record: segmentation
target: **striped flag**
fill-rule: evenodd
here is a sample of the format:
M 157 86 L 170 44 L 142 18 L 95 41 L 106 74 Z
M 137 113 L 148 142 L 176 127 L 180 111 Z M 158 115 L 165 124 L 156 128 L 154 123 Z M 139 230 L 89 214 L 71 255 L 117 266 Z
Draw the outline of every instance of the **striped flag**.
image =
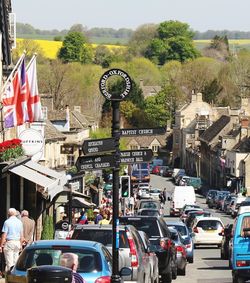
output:
M 29 123 L 30 122 L 39 121 L 43 120 L 43 116 L 41 104 L 38 90 L 37 77 L 36 59 L 35 55 L 31 60 L 31 62 L 27 70 L 27 74 L 29 89 L 29 96 L 27 104 L 28 108 Z
M 8 82 L 4 91 L 2 98 L 3 109 L 4 119 L 5 128 L 9 128 L 23 124 L 29 120 L 28 113 L 27 103 L 29 95 L 29 91 L 27 83 L 27 78 L 26 74 L 24 56 L 23 57 L 14 75 L 12 80 Z

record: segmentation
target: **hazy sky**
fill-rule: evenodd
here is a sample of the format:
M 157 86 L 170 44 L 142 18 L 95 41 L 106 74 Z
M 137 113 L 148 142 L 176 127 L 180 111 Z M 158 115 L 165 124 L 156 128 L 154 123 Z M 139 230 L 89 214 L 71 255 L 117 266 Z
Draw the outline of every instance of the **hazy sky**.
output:
M 43 29 L 68 29 L 74 24 L 81 24 L 89 28 L 95 27 L 130 28 L 135 29 L 142 24 L 149 23 L 159 23 L 163 21 L 176 20 L 187 23 L 193 30 L 204 31 L 211 29 L 216 30 L 221 30 L 225 29 L 232 30 L 250 31 L 250 0 L 151 0 L 66 0 L 11 0 L 13 10 L 16 14 L 17 22 L 28 23 L 36 28 Z

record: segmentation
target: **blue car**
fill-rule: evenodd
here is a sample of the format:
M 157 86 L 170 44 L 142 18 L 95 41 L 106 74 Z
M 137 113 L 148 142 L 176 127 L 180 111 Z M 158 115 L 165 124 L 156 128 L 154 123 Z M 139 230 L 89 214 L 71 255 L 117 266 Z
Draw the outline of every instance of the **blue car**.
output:
M 187 256 L 187 260 L 189 263 L 193 263 L 194 259 L 194 247 L 193 240 L 188 228 L 187 227 L 182 221 L 167 221 L 166 223 L 168 227 L 173 227 L 179 232 L 181 236 L 184 240 L 184 242 L 186 249 Z
M 37 241 L 24 249 L 18 259 L 16 264 L 6 277 L 6 282 L 24 282 L 28 268 L 44 265 L 60 265 L 60 257 L 63 253 L 70 252 L 77 254 L 79 259 L 79 263 L 77 271 L 88 283 L 103 283 L 110 282 L 110 277 L 112 273 L 112 258 L 106 247 L 99 243 L 93 241 L 75 240 L 67 241 L 69 240 L 40 240 L 42 241 Z

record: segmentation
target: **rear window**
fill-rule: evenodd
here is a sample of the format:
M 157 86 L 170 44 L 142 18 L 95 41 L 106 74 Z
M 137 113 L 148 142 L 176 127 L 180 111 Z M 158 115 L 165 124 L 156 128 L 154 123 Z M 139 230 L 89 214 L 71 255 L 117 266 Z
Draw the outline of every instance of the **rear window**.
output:
M 139 212 L 140 215 L 144 215 L 145 217 L 145 215 L 150 216 L 159 216 L 159 214 L 158 210 L 153 211 L 155 210 L 144 210 Z
M 202 220 L 198 222 L 196 226 L 201 228 L 206 231 L 207 230 L 216 230 L 223 227 L 222 226 L 222 225 L 220 221 L 216 220 Z
M 101 229 L 97 230 L 91 229 L 87 230 L 83 229 L 84 230 L 75 230 L 72 236 L 72 239 L 83 240 L 88 240 L 95 241 L 101 243 L 105 246 L 107 247 L 112 246 L 112 230 L 103 230 Z M 127 237 L 125 231 L 119 231 L 119 247 L 122 248 L 129 248 L 129 243 L 128 245 Z
M 152 202 L 142 202 L 140 205 L 140 209 L 147 208 L 154 209 L 158 209 L 159 208 L 157 204 L 158 203 Z
M 185 236 L 189 233 L 188 232 L 185 226 L 179 225 L 173 225 L 171 224 L 168 226 L 173 227 L 179 232 L 181 236 Z
M 129 218 L 121 218 L 120 220 L 120 224 L 127 225 L 132 225 L 136 227 L 138 231 L 139 230 L 140 230 L 144 232 L 148 235 L 149 238 L 154 237 L 159 237 L 160 235 L 159 227 L 158 226 L 157 221 L 154 220 L 156 219 L 152 219 L 142 218 L 144 219 L 136 218 L 137 219 Z
M 78 255 L 79 263 L 78 267 L 77 272 L 81 273 L 85 273 L 100 272 L 102 269 L 102 264 L 100 254 L 97 252 L 83 249 L 75 248 L 63 248 L 57 247 L 54 251 L 52 248 L 42 249 L 25 249 L 20 256 L 17 262 L 17 266 L 16 266 L 18 270 L 25 271 L 29 268 L 44 265 L 52 265 L 56 266 L 60 265 L 60 258 L 63 253 L 74 253 Z

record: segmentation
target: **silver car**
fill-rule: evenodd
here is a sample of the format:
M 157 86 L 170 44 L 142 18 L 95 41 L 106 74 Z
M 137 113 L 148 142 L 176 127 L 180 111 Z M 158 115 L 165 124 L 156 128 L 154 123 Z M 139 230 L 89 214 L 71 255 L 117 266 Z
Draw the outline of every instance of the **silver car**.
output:
M 150 260 L 144 248 L 143 242 L 137 230 L 134 226 L 128 225 L 125 226 L 121 225 L 119 227 L 119 270 L 123 267 L 128 267 L 132 269 L 132 274 L 129 276 L 123 277 L 124 282 L 144 282 L 148 283 L 151 282 L 151 271 Z M 76 225 L 76 226 L 72 235 L 72 239 L 85 240 L 90 240 L 102 243 L 112 254 L 112 225 L 87 224 L 89 225 Z

